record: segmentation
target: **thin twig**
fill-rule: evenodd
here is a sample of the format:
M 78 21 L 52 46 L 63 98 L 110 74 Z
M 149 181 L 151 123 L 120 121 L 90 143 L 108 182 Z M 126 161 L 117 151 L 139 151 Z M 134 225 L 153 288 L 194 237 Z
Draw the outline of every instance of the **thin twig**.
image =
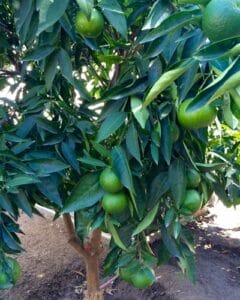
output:
M 118 277 L 118 275 L 116 275 L 114 276 L 104 283 L 100 285 L 100 290 L 101 290 L 105 289 L 108 285 L 114 282 Z
M 3 69 L 0 69 L 0 75 L 5 75 L 14 76 L 19 75 L 21 74 L 17 71 L 11 71 Z

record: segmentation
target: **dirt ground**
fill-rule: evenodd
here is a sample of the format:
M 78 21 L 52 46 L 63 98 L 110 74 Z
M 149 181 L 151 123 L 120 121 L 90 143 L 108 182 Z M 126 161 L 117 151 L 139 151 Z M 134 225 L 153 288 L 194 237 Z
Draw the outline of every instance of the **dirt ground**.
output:
M 157 281 L 151 288 L 144 290 L 138 290 L 118 279 L 105 290 L 105 300 L 148 300 L 152 299 L 175 300 L 235 300 L 240 299 L 240 209 L 226 209 L 220 202 L 215 207 L 211 209 L 209 218 L 193 229 L 197 243 L 196 255 L 197 259 L 198 277 L 197 283 L 193 285 L 183 277 L 174 263 L 156 269 Z M 52 222 L 50 214 L 46 214 L 46 219 L 36 217 L 32 220 L 24 216 L 20 219 L 25 234 L 22 239 L 26 252 L 19 256 L 19 261 L 22 266 L 23 274 L 17 285 L 12 290 L 0 292 L 0 300 L 69 300 L 82 299 L 83 291 L 85 287 L 85 279 L 83 261 L 66 243 L 62 219 Z

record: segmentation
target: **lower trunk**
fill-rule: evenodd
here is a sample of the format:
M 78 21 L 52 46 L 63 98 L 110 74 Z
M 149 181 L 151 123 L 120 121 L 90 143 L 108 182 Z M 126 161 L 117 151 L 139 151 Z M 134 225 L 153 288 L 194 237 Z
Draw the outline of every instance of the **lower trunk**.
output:
M 63 217 L 68 234 L 69 238 L 68 242 L 84 259 L 86 268 L 87 290 L 85 297 L 86 300 L 103 300 L 103 295 L 100 289 L 99 274 L 99 266 L 100 262 L 99 261 L 101 250 L 101 230 L 97 229 L 92 232 L 87 243 L 83 247 L 82 245 L 77 235 L 76 236 L 74 225 L 71 218 L 71 214 L 64 214 Z
M 92 256 L 87 257 L 89 258 L 85 258 L 86 270 L 87 283 L 87 287 L 86 300 L 103 300 L 103 295 L 101 291 L 100 292 L 99 272 L 99 257 L 96 255 Z

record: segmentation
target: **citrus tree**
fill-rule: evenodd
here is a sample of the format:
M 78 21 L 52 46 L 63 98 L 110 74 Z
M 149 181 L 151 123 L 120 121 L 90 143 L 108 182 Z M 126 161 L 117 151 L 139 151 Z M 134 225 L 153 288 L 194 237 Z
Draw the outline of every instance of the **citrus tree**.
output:
M 108 253 L 103 263 L 103 276 L 116 274 L 137 288 L 146 288 L 156 280 L 152 266 L 167 262 L 170 257 L 176 258 L 182 270 L 191 280 L 195 280 L 193 238 L 184 224 L 193 220 L 193 214 L 207 202 L 214 190 L 226 204 L 235 205 L 239 203 L 239 133 L 235 130 L 239 129 L 240 94 L 238 88 L 240 81 L 240 23 L 239 0 L 181 0 L 177 1 L 163 0 L 79 0 L 73 1 L 27 0 L 17 1 L 0 0 L 0 82 L 1 90 L 9 89 L 14 95 L 15 101 L 2 96 L 0 110 L 0 280 L 0 288 L 10 288 L 20 276 L 20 265 L 8 255 L 21 253 L 22 249 L 20 239 L 21 229 L 17 223 L 21 211 L 28 215 L 39 214 L 36 204 L 52 209 L 55 213 L 55 219 L 63 217 L 69 237 L 68 241 L 84 259 L 86 265 L 87 289 L 86 297 L 90 299 L 102 299 L 99 281 L 99 257 L 102 250 L 101 231 L 107 232 L 111 236 Z M 153 252 L 147 236 L 154 232 L 159 238 L 158 250 Z M 218 141 L 221 136 L 225 137 L 223 145 Z

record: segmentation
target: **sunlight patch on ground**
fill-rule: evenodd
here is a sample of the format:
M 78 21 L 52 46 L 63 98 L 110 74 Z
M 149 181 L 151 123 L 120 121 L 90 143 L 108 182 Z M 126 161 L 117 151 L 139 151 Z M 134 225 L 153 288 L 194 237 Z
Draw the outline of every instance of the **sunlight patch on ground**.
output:
M 214 222 L 212 225 L 208 225 L 211 226 L 218 227 L 224 229 L 227 235 L 231 238 L 240 239 L 240 205 L 234 208 L 234 207 L 230 208 L 226 208 L 221 201 L 218 201 L 213 207 L 209 209 L 211 215 L 215 215 Z

